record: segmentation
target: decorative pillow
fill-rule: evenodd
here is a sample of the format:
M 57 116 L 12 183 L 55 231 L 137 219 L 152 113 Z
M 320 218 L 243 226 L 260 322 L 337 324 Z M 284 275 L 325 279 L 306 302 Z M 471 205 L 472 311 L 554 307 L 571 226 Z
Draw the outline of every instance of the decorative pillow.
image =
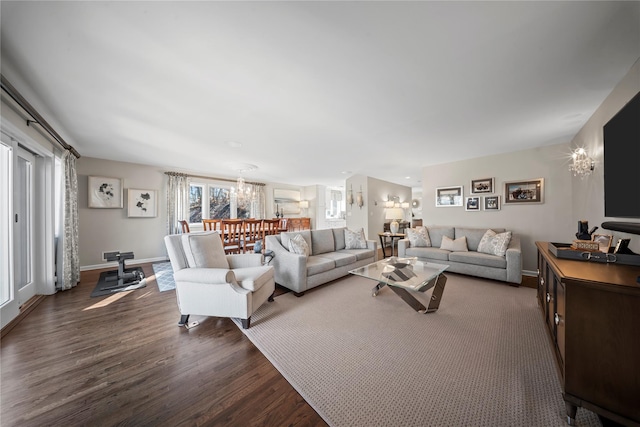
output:
M 406 233 L 408 238 L 410 242 L 411 247 L 432 247 L 431 242 L 426 227 L 420 226 L 414 228 L 410 228 L 406 229 Z
M 478 246 L 478 252 L 505 257 L 507 248 L 510 242 L 512 235 L 511 231 L 504 232 L 499 234 L 490 229 L 485 232 Z
M 346 228 L 344 229 L 345 241 L 345 249 L 367 249 L 367 244 L 364 233 L 364 230 L 362 229 L 358 231 L 352 231 Z
M 309 248 L 307 243 L 304 238 L 300 234 L 296 234 L 294 237 L 289 240 L 289 251 L 293 253 L 300 254 L 307 256 L 309 255 Z
M 443 234 L 442 238 L 442 242 L 440 248 L 454 252 L 461 251 L 468 251 L 467 244 L 466 236 L 463 236 L 454 240 Z
M 191 233 L 182 235 L 182 241 L 185 254 L 189 267 L 194 268 L 221 268 L 228 269 L 229 265 L 222 244 L 219 233 L 215 232 L 198 234 Z

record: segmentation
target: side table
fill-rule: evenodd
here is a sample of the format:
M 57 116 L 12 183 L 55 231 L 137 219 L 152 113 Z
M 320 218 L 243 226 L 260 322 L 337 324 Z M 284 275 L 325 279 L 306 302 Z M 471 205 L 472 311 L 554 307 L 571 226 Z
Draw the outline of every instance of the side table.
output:
M 387 258 L 385 247 L 387 239 L 388 237 L 391 241 L 391 252 L 390 256 L 394 256 L 394 243 L 395 239 L 401 239 L 405 237 L 405 234 L 399 233 L 384 232 L 382 233 L 378 233 L 383 253 L 383 258 Z

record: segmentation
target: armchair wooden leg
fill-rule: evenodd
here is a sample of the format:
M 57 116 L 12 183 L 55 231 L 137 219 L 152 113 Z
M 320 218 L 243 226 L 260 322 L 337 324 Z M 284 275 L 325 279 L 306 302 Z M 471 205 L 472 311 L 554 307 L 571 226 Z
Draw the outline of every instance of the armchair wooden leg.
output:
M 274 300 L 275 291 L 269 296 L 268 300 L 269 302 L 273 302 Z
M 241 319 L 241 321 L 243 329 L 248 329 L 250 327 L 250 323 L 251 317 L 250 317 L 246 319 Z
M 299 293 L 294 291 L 293 294 L 297 297 L 301 297 L 303 296 L 305 292 L 301 292 Z
M 179 326 L 184 326 L 188 321 L 190 315 L 186 314 L 188 315 L 181 315 L 178 325 Z

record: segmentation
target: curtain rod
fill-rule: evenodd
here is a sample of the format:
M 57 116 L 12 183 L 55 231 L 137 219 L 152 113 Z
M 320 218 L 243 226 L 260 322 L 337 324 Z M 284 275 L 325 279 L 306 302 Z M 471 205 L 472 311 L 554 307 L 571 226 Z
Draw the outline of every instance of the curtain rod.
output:
M 181 176 L 198 178 L 214 180 L 228 182 L 232 182 L 234 183 L 238 181 L 236 180 L 225 178 L 213 177 L 209 176 L 197 175 L 175 172 L 166 172 L 164 173 L 170 176 Z M 261 186 L 265 186 L 266 184 L 258 182 L 245 181 L 246 184 Z
M 57 143 L 65 149 L 70 151 L 76 158 L 81 158 L 80 154 L 76 151 L 74 147 L 65 142 L 63 138 L 57 133 L 35 109 L 8 81 L 1 73 L 0 76 L 1 88 L 28 114 L 35 120 L 27 120 L 26 123 L 28 127 L 32 123 L 39 124 Z

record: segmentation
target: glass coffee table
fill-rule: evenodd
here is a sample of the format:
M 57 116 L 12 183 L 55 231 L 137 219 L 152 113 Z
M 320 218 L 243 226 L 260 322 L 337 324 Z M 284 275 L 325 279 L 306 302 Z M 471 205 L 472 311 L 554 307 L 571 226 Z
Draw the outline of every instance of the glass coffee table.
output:
M 378 281 L 377 285 L 372 290 L 372 296 L 376 296 L 386 285 L 415 310 L 421 313 L 428 313 L 437 311 L 441 300 L 447 278 L 443 273 L 449 266 L 445 265 L 418 261 L 416 257 L 406 258 L 390 257 L 348 272 L 352 274 Z M 423 293 L 433 288 L 428 307 L 426 307 L 411 294 L 418 292 Z

